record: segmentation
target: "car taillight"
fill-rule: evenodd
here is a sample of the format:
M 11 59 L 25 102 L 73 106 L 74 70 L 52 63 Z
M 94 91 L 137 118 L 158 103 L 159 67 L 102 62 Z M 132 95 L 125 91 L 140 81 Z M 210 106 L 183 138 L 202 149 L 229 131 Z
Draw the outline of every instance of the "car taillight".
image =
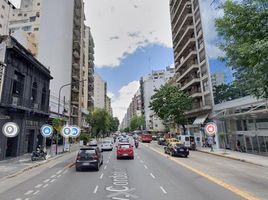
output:
M 76 160 L 80 160 L 81 156 L 79 155 L 78 154 Z
M 97 155 L 93 156 L 92 157 L 93 160 L 97 160 L 99 158 L 96 156 Z

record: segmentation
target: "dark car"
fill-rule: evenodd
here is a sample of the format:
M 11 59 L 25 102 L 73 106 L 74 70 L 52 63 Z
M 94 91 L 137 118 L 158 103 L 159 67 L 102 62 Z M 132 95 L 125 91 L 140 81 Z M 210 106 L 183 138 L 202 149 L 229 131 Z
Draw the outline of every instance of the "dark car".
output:
M 82 169 L 89 168 L 93 168 L 99 171 L 100 167 L 103 163 L 103 156 L 101 153 L 100 149 L 97 147 L 86 147 L 80 149 L 77 155 L 76 162 L 76 171 L 80 171 Z
M 164 146 L 164 150 L 166 154 L 170 154 L 172 156 L 177 156 L 188 157 L 189 153 L 189 149 L 186 147 L 185 147 L 183 143 L 175 142 L 171 142 L 173 143 L 169 143 L 165 148 Z

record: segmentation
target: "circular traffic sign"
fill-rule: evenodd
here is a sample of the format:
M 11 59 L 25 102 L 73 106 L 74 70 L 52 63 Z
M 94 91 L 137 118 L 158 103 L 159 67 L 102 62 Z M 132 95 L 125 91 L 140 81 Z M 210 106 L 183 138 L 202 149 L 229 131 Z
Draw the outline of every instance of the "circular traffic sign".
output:
M 71 132 L 71 127 L 69 126 L 64 126 L 61 131 L 62 136 L 66 138 L 70 137 L 71 135 L 70 136 Z
M 53 131 L 53 127 L 49 125 L 46 124 L 42 126 L 40 130 L 42 135 L 45 137 L 50 137 L 52 135 Z
M 217 132 L 217 125 L 215 123 L 211 122 L 209 123 L 207 123 L 205 127 L 205 130 L 206 134 L 211 135 L 215 135 Z
M 74 138 L 78 137 L 80 135 L 81 129 L 79 127 L 73 126 L 71 128 L 71 135 L 70 136 Z
M 19 127 L 16 123 L 12 122 L 8 122 L 4 124 L 2 128 L 2 130 L 3 134 L 7 137 L 12 138 L 17 136 L 19 132 Z

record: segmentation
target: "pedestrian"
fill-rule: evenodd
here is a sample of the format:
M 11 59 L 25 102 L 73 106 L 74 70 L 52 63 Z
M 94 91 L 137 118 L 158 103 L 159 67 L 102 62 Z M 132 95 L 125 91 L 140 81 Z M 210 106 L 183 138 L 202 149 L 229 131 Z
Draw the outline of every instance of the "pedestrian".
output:
M 237 151 L 241 152 L 241 145 L 240 140 L 237 140 L 237 144 L 236 145 Z

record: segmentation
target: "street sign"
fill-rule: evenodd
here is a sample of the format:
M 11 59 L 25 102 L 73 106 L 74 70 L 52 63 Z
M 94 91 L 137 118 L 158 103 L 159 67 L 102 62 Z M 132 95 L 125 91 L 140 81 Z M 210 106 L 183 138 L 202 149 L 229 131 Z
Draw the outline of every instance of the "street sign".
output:
M 70 136 L 71 132 L 71 127 L 69 126 L 64 126 L 61 131 L 62 136 L 66 138 L 70 137 L 71 135 Z
M 71 137 L 75 138 L 79 136 L 81 131 L 79 127 L 73 126 L 71 128 Z
M 53 130 L 52 126 L 46 124 L 42 126 L 40 130 L 42 135 L 44 136 L 42 137 L 48 137 L 52 136 Z
M 217 132 L 217 125 L 215 123 L 211 122 L 209 123 L 207 123 L 205 127 L 205 130 L 206 134 L 212 136 L 216 134 Z
M 2 130 L 3 134 L 7 137 L 12 138 L 17 136 L 19 132 L 19 127 L 16 123 L 12 122 L 8 122 L 4 124 L 2 128 Z

